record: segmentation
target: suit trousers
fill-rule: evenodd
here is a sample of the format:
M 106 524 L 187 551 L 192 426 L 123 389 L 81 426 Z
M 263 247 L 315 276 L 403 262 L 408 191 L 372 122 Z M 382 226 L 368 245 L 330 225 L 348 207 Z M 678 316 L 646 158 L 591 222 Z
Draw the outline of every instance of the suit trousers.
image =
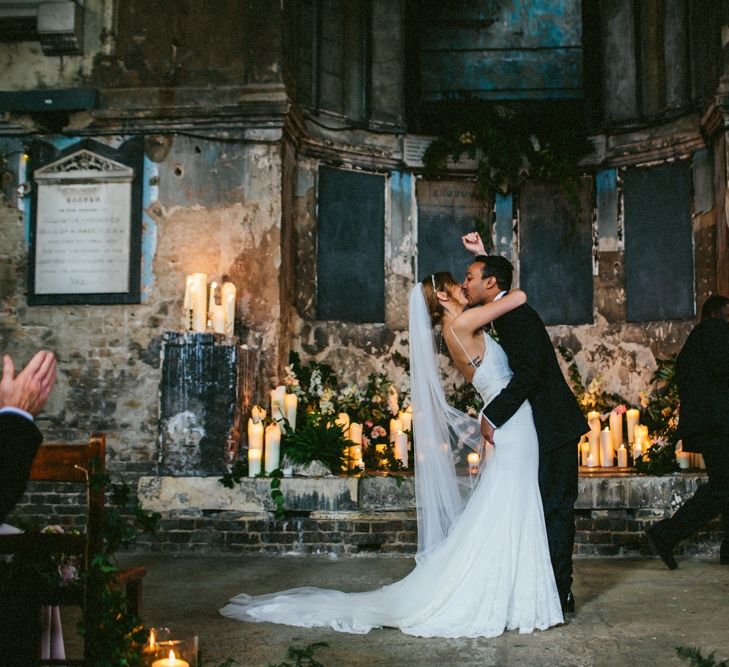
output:
M 546 452 L 540 452 L 539 463 L 539 482 L 551 559 L 556 583 L 560 596 L 564 597 L 571 590 L 573 569 L 572 562 L 575 534 L 574 506 L 578 496 L 578 475 L 577 438 L 556 449 Z
M 662 521 L 657 524 L 661 537 L 672 546 L 689 537 L 720 514 L 724 514 L 724 527 L 726 531 L 729 514 L 729 437 L 723 436 L 724 442 L 713 442 L 708 446 L 703 447 L 703 455 L 706 466 L 708 481 L 699 487 L 693 496 L 677 510 L 671 518 Z M 729 539 L 725 533 L 724 544 Z

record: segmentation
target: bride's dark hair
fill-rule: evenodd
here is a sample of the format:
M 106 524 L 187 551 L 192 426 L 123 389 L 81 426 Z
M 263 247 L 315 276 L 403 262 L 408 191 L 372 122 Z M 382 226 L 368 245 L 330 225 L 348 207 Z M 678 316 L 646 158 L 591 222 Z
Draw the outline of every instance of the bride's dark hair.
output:
M 428 276 L 421 281 L 425 298 L 432 324 L 434 325 L 439 324 L 444 311 L 443 306 L 437 297 L 437 292 L 446 291 L 450 296 L 454 288 L 460 288 L 459 284 L 449 272 L 438 272 Z

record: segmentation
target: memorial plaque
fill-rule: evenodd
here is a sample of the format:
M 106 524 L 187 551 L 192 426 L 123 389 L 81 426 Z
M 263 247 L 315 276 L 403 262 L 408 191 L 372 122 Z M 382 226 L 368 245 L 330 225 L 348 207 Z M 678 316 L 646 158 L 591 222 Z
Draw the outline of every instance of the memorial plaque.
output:
M 32 260 L 29 295 L 29 304 L 72 303 L 131 303 L 139 301 L 140 244 L 139 219 L 140 211 L 134 210 L 139 188 L 136 182 L 139 171 L 129 164 L 110 156 L 111 149 L 105 146 L 104 155 L 87 147 L 85 141 L 34 171 L 33 226 L 31 240 Z

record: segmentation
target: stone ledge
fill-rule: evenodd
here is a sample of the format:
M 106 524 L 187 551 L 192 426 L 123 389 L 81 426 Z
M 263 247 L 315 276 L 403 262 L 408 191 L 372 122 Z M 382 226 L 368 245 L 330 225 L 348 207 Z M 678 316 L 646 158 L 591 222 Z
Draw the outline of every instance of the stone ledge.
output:
M 285 478 L 280 482 L 286 509 L 292 511 L 319 512 L 361 512 L 410 511 L 415 509 L 414 481 L 411 476 L 402 478 L 399 485 L 394 477 L 378 476 L 361 477 Z M 256 513 L 272 511 L 275 507 L 271 498 L 270 479 L 248 478 L 232 489 L 225 488 L 218 481 L 218 477 L 166 477 L 140 477 L 138 485 L 138 498 L 145 509 L 162 512 L 205 510 Z M 624 473 L 592 474 L 579 478 L 577 509 L 610 509 L 633 508 L 668 509 L 675 506 L 693 494 L 700 483 L 706 479 L 705 473 L 682 473 L 661 477 L 634 475 Z

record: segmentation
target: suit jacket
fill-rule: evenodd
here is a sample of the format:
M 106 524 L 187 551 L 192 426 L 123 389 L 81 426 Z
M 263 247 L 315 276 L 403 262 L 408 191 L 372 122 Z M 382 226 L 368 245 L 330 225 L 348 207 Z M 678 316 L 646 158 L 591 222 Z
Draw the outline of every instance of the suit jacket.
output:
M 589 431 L 589 427 L 572 392 L 566 382 L 556 357 L 555 351 L 544 324 L 537 312 L 526 303 L 496 320 L 494 326 L 507 356 L 514 375 L 508 385 L 485 407 L 483 412 L 495 426 L 500 427 L 512 416 L 526 399 L 530 401 L 539 442 L 540 452 L 548 452 L 567 445 L 573 445 L 580 436 Z
M 714 318 L 705 318 L 699 322 L 689 335 L 677 358 L 676 373 L 680 402 L 680 412 L 677 436 L 682 437 L 685 451 L 702 451 L 710 442 L 726 441 L 729 434 L 729 324 L 722 320 Z
M 0 413 L 0 523 L 4 521 L 5 517 L 10 513 L 20 499 L 25 490 L 32 462 L 43 439 L 41 433 L 32 421 L 20 415 L 9 412 Z

